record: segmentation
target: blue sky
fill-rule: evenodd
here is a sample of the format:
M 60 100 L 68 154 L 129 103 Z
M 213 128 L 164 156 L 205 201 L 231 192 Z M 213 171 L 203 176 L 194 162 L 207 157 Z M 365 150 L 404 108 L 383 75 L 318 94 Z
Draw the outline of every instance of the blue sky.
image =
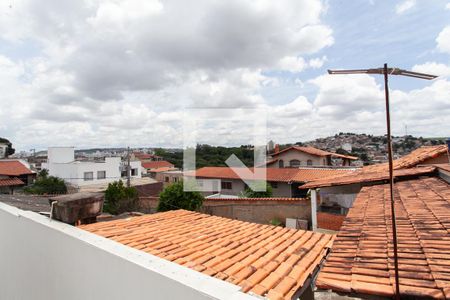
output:
M 10 0 L 1 2 L 0 38 L 0 135 L 10 139 L 20 151 L 34 148 L 43 149 L 52 145 L 74 145 L 79 147 L 136 146 L 181 147 L 183 138 L 183 112 L 185 108 L 257 108 L 266 110 L 268 119 L 268 138 L 280 143 L 302 141 L 346 131 L 384 134 L 384 119 L 382 78 L 366 76 L 326 76 L 326 69 L 381 67 L 385 62 L 392 66 L 440 75 L 439 79 L 430 82 L 409 78 L 392 77 L 390 83 L 392 102 L 394 134 L 403 134 L 406 123 L 410 133 L 419 136 L 447 136 L 450 111 L 450 1 L 425 1 L 415 0 L 383 1 L 257 0 L 252 2 L 199 0 L 188 3 L 176 0 L 163 1 L 115 0 L 55 1 Z M 231 145 L 250 139 L 252 131 L 244 125 L 237 134 L 233 124 L 219 128 L 208 128 L 201 134 L 203 142 Z M 216 137 L 218 131 L 223 138 Z

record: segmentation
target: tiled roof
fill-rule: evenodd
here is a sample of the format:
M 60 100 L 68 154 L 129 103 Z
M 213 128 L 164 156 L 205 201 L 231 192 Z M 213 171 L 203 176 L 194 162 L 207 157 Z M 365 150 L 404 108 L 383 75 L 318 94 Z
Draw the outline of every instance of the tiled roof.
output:
M 0 177 L 0 186 L 9 186 L 24 185 L 25 183 L 23 181 L 18 178 L 14 177 L 15 178 L 7 178 L 1 179 Z
M 307 199 L 303 198 L 288 198 L 284 197 L 262 198 L 215 198 L 211 197 L 204 200 L 204 201 L 208 201 L 212 200 L 213 201 L 277 201 L 282 202 L 289 201 L 287 202 L 303 201 L 307 201 Z
M 165 172 L 175 170 L 175 168 L 173 167 L 159 167 L 161 168 L 157 168 L 149 170 L 149 172 L 156 173 Z
M 142 167 L 146 169 L 155 169 L 164 167 L 168 167 L 173 168 L 174 166 L 174 165 L 167 161 L 151 161 L 149 162 L 142 162 Z
M 435 158 L 439 156 L 447 153 L 447 145 L 439 145 L 435 146 L 423 146 L 400 158 L 394 160 L 393 165 L 394 169 L 401 169 L 414 167 L 426 161 L 427 160 Z M 388 170 L 388 163 L 379 164 L 368 166 L 363 167 L 363 170 L 370 172 L 373 171 L 381 171 Z
M 177 210 L 121 220 L 110 221 L 80 226 L 81 228 L 94 233 L 209 275 L 241 286 L 243 291 L 265 296 L 271 299 L 291 299 L 292 295 L 297 292 L 323 259 L 332 243 L 332 235 L 245 222 L 182 210 Z
M 1 161 L 0 159 L 0 175 L 13 176 L 17 176 L 30 174 L 34 174 L 34 173 L 18 160 L 9 160 Z
M 450 172 L 450 163 L 446 164 L 437 164 L 433 165 L 435 166 L 439 169 L 449 172 Z
M 319 178 L 334 176 L 351 173 L 355 170 L 351 169 L 342 169 L 320 168 L 258 168 L 264 170 L 266 174 L 266 181 L 277 182 L 307 182 Z M 189 176 L 194 176 L 202 178 L 232 179 L 241 179 L 230 167 L 204 167 L 193 172 L 185 174 Z M 252 178 L 243 178 L 246 179 L 254 179 Z M 253 172 L 253 168 L 249 169 Z M 261 177 L 256 179 L 262 179 Z
M 424 297 L 450 300 L 450 185 L 441 179 L 430 177 L 399 182 L 395 184 L 395 193 L 400 284 L 401 296 Z M 393 263 L 393 248 L 392 243 L 389 184 L 368 187 L 364 187 L 358 195 L 343 224 L 333 244 L 332 251 L 320 273 L 316 285 L 321 288 L 344 292 L 352 292 L 391 297 L 395 289 L 395 281 Z
M 389 174 L 388 169 L 384 171 L 375 171 L 371 172 L 363 171 L 357 171 L 354 173 L 347 175 L 340 176 L 340 175 L 312 181 L 299 187 L 302 189 L 316 188 L 323 187 L 335 186 L 352 184 L 357 183 L 364 183 L 375 182 L 389 179 Z M 403 177 L 424 175 L 429 174 L 434 172 L 436 168 L 433 166 L 426 166 L 408 169 L 394 170 L 394 178 L 398 178 Z
M 325 156 L 332 156 L 336 157 L 349 159 L 354 160 L 358 159 L 357 157 L 344 155 L 339 154 L 323 150 L 308 146 L 306 147 L 296 146 L 292 146 L 278 152 L 271 154 L 272 157 L 291 150 L 294 150 L 310 154 L 312 155 L 324 157 Z
M 142 152 L 133 152 L 134 156 L 139 159 L 142 160 L 158 158 L 162 158 L 161 157 L 156 155 L 144 153 Z

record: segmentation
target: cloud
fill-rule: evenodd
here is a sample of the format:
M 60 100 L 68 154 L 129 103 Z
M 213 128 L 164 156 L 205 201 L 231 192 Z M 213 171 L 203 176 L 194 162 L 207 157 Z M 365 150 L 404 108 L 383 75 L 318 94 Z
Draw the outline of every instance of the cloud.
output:
M 396 5 L 395 10 L 397 14 L 402 14 L 411 9 L 416 5 L 416 1 L 414 0 L 406 0 Z
M 444 52 L 450 54 L 450 26 L 446 26 L 439 34 L 437 38 L 436 39 L 438 51 Z
M 413 66 L 412 70 L 416 72 L 426 73 L 435 75 L 439 76 L 443 76 L 445 77 L 450 76 L 450 66 L 441 63 L 431 62 L 426 62 L 426 63 Z

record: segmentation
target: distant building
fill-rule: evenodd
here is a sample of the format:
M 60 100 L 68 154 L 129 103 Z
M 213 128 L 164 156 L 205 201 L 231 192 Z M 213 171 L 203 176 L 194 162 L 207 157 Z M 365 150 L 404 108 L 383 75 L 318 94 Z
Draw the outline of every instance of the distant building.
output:
M 34 180 L 36 176 L 35 172 L 32 171 L 28 163 L 22 160 L 16 159 L 7 159 L 3 160 L 0 160 L 0 193 L 13 194 L 15 189 L 19 187 L 31 184 Z
M 8 146 L 8 144 L 4 143 L 0 143 L 0 159 L 4 158 L 6 157 L 6 153 Z
M 50 147 L 48 150 L 48 159 L 46 163 L 42 163 L 42 169 L 46 169 L 49 171 L 49 175 L 59 177 L 65 180 L 66 182 L 76 186 L 90 185 L 98 183 L 112 182 L 126 177 L 127 173 L 126 172 L 127 169 L 126 162 L 122 162 L 120 157 L 105 157 L 104 160 L 86 161 L 79 161 L 75 159 L 74 147 Z M 131 177 L 137 178 L 141 177 L 141 161 L 130 161 Z

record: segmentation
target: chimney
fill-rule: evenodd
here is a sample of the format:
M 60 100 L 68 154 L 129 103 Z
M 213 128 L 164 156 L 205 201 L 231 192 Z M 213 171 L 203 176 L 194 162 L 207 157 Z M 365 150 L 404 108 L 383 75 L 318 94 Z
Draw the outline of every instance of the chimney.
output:
M 49 201 L 51 208 L 50 218 L 55 219 L 68 224 L 75 225 L 80 223 L 83 224 L 87 224 L 96 222 L 96 217 L 102 213 L 104 199 L 104 195 L 101 193 L 92 193 L 82 192 L 80 193 L 62 195 L 50 198 Z

